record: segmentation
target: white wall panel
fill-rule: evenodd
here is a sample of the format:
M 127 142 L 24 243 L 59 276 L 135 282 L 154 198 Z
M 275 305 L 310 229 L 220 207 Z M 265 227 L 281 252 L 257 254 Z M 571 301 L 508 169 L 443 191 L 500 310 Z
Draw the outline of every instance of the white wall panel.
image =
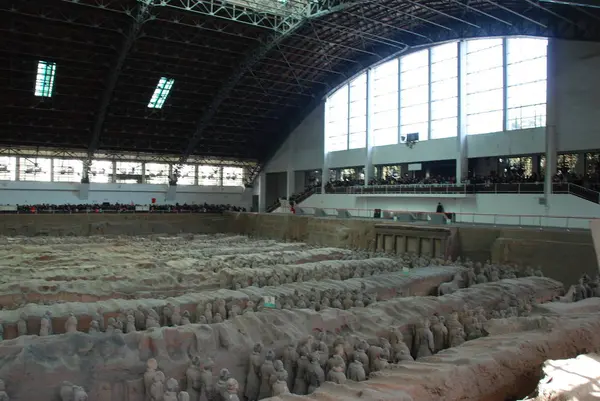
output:
M 136 184 L 90 184 L 89 198 L 84 201 L 79 199 L 79 183 L 12 182 L 1 181 L 0 186 L 0 204 L 12 205 L 17 204 L 91 204 L 107 202 L 112 203 L 123 203 L 150 204 L 152 197 L 156 199 L 157 204 L 172 204 L 176 203 L 199 204 L 205 203 L 214 204 L 229 204 L 249 208 L 251 199 L 245 192 L 250 191 L 240 187 L 223 187 L 178 186 L 176 200 L 168 203 L 166 197 L 168 185 Z
M 545 153 L 545 128 L 534 128 L 532 129 L 518 130 L 494 133 L 467 136 L 468 158 L 474 158 L 500 156 L 523 155 L 528 154 Z
M 598 124 L 598 110 L 600 110 L 600 43 L 555 40 L 555 57 L 556 74 L 554 78 L 558 95 L 556 100 L 558 113 L 557 120 L 558 141 L 557 146 L 559 151 L 594 149 L 600 149 L 600 124 Z

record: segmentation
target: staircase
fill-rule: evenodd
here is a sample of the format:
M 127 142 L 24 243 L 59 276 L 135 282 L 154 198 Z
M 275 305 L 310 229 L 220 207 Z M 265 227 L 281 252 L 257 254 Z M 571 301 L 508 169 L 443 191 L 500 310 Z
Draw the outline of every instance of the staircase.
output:
M 600 193 L 596 191 L 574 184 L 553 184 L 553 193 L 568 193 L 588 201 L 598 204 L 600 204 Z M 565 191 L 562 187 L 567 187 Z M 557 186 L 561 186 L 562 188 L 557 188 Z

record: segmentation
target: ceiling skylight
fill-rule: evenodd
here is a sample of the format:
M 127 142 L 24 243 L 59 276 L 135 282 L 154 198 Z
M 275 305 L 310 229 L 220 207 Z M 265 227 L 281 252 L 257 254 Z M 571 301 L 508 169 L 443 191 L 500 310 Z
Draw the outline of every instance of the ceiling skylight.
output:
M 52 95 L 55 76 L 56 68 L 56 63 L 44 61 L 40 60 L 38 63 L 37 74 L 35 86 L 35 96 L 42 97 L 51 97 Z
M 150 101 L 147 108 L 154 108 L 158 109 L 162 108 L 171 89 L 174 83 L 174 79 L 170 79 L 165 77 L 161 77 Z

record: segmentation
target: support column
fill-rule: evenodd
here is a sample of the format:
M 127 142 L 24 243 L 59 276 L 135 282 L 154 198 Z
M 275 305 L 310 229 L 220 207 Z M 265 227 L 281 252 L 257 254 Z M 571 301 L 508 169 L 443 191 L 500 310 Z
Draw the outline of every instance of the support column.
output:
M 506 132 L 508 129 L 508 67 L 507 69 L 508 61 L 508 42 L 507 38 L 503 38 L 503 48 L 502 46 L 503 52 L 503 132 Z
M 432 63 L 431 64 L 432 56 L 432 48 L 429 48 L 428 51 L 428 117 L 427 140 L 431 140 L 432 124 L 432 118 L 431 120 L 432 112 L 432 84 L 431 86 L 432 78 L 432 67 L 431 69 Z
M 288 137 L 287 150 L 288 159 L 287 168 L 286 193 L 286 198 L 289 202 L 291 196 L 296 192 L 296 178 L 294 166 L 295 164 L 295 154 L 294 152 L 296 148 L 296 136 L 292 134 Z
M 222 166 L 220 167 L 219 168 L 219 172 L 218 185 L 219 187 L 223 187 L 223 181 L 224 167 Z
M 258 211 L 263 214 L 266 210 L 266 174 L 264 171 L 259 174 L 258 178 L 259 194 L 259 209 Z
M 21 173 L 20 166 L 20 159 L 22 159 L 18 156 L 15 156 L 15 181 L 20 181 L 20 171 Z
M 50 161 L 50 181 L 53 182 L 54 182 L 54 163 L 55 159 L 53 158 L 51 158 Z
M 116 183 L 116 173 L 117 175 L 116 167 L 117 161 L 113 159 L 111 163 L 112 163 L 112 170 L 111 179 L 111 183 Z
M 321 175 L 321 193 L 325 194 L 325 187 L 329 181 L 329 153 L 327 147 L 327 142 L 324 137 L 324 143 L 325 141 L 324 147 L 323 162 Z M 326 133 L 327 131 L 327 124 L 329 117 L 329 109 L 327 106 L 327 102 L 325 102 L 324 116 L 323 127 L 323 132 Z
M 364 185 L 365 187 L 369 185 L 369 181 L 375 178 L 375 171 L 373 163 L 373 138 L 371 121 L 372 107 L 372 96 L 373 98 L 372 84 L 373 78 L 372 69 L 367 70 L 366 95 L 366 148 L 364 174 Z
M 458 48 L 457 66 L 458 70 L 458 92 L 457 131 L 457 148 L 456 171 L 456 182 L 461 183 L 468 173 L 468 160 L 467 137 L 466 110 L 466 41 L 458 41 Z
M 141 175 L 142 173 L 142 183 L 145 184 L 146 182 L 146 162 L 142 162 Z
M 556 73 L 555 64 L 555 40 L 551 38 L 548 40 L 547 57 L 547 95 L 546 102 L 547 112 L 545 136 L 545 154 L 546 158 L 544 184 L 544 195 L 547 209 L 550 204 L 550 196 L 552 193 L 552 187 L 553 177 L 556 173 L 557 165 L 557 144 L 556 119 L 557 115 L 556 104 L 556 88 L 555 77 Z

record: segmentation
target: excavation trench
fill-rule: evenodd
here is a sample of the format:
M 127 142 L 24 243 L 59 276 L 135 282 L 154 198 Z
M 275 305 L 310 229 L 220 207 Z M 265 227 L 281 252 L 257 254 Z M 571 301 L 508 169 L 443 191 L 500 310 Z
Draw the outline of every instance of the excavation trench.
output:
M 405 297 L 377 303 L 370 307 L 347 310 L 329 309 L 319 312 L 308 310 L 272 310 L 265 312 L 250 313 L 222 323 L 209 325 L 189 325 L 172 328 L 163 328 L 118 335 L 74 333 L 46 337 L 26 336 L 0 342 L 0 376 L 11 384 L 11 400 L 16 401 L 44 401 L 62 379 L 83 385 L 95 399 L 106 401 L 138 400 L 143 391 L 143 376 L 145 361 L 151 357 L 156 358 L 165 376 L 183 380 L 192 356 L 212 357 L 215 362 L 215 373 L 226 366 L 240 383 L 242 395 L 249 353 L 254 342 L 262 342 L 268 348 L 274 349 L 279 356 L 290 340 L 301 340 L 316 331 L 324 331 L 334 335 L 340 331 L 369 340 L 387 335 L 391 326 L 408 329 L 418 320 L 436 313 L 445 314 L 467 307 L 472 308 L 480 306 L 492 310 L 511 294 L 522 300 L 531 297 L 545 302 L 563 291 L 561 283 L 546 278 L 530 277 L 478 285 L 443 297 Z M 467 356 L 456 353 L 460 347 L 437 354 L 430 362 L 414 364 L 419 369 L 435 366 L 445 366 L 444 372 L 449 381 L 459 373 L 469 377 L 477 372 L 464 370 L 469 367 Z M 376 377 L 363 384 L 351 383 L 339 399 L 356 399 L 356 386 L 372 386 L 363 388 L 369 391 L 379 391 L 383 399 L 398 399 L 393 391 L 385 390 L 411 381 Z M 484 372 L 497 368 L 495 360 L 487 355 L 489 337 L 466 343 L 465 349 L 473 350 L 471 354 L 478 357 Z M 421 401 L 430 399 L 443 400 L 460 399 L 455 388 L 442 380 L 436 385 L 448 387 L 449 397 L 438 396 L 433 398 L 422 390 L 431 387 L 427 384 L 414 394 L 413 399 Z M 502 344 L 496 344 L 497 348 L 514 349 L 515 336 L 504 335 Z M 505 354 L 499 351 L 494 353 L 494 357 L 505 358 Z M 485 395 L 482 391 L 478 396 L 467 399 L 480 400 Z M 36 385 L 32 387 L 29 377 L 36 377 Z M 383 374 L 398 374 L 396 368 Z M 502 360 L 500 366 L 514 362 Z M 410 344 L 410 338 L 405 338 L 405 343 Z M 430 398 L 418 397 L 422 393 Z M 511 355 L 518 362 L 514 351 Z M 325 385 L 324 390 L 332 386 Z
M 545 328 L 490 336 L 467 342 L 458 347 L 445 350 L 431 357 L 421 359 L 417 362 L 404 362 L 377 373 L 369 381 L 358 383 L 349 381 L 347 385 L 324 384 L 312 397 L 292 397 L 295 399 L 326 399 L 363 400 L 446 401 L 450 400 L 473 401 L 502 401 L 522 399 L 534 391 L 540 379 L 542 365 L 549 359 L 564 359 L 600 349 L 600 317 L 595 313 L 577 315 L 541 316 L 526 318 L 529 324 L 537 324 Z M 285 396 L 271 399 L 291 400 L 293 398 Z M 600 299 L 594 298 L 596 308 L 600 307 Z
M 169 303 L 180 305 L 182 311 L 188 311 L 195 322 L 197 320 L 196 311 L 198 304 L 210 302 L 214 304 L 218 298 L 238 303 L 243 308 L 249 299 L 257 301 L 264 296 L 289 296 L 296 292 L 307 295 L 314 289 L 324 290 L 333 289 L 343 291 L 360 290 L 363 285 L 367 292 L 376 293 L 379 300 L 385 300 L 400 296 L 423 296 L 433 294 L 442 282 L 450 281 L 454 274 L 464 268 L 455 266 L 431 267 L 414 269 L 408 272 L 398 272 L 360 278 L 354 278 L 342 281 L 330 280 L 312 281 L 280 285 L 276 287 L 248 287 L 237 291 L 229 290 L 220 290 L 189 293 L 174 298 L 160 299 L 151 298 L 130 300 L 122 299 L 109 299 L 97 302 L 69 302 L 51 305 L 30 304 L 20 309 L 0 311 L 0 319 L 4 324 L 5 329 L 4 338 L 11 339 L 17 336 L 16 324 L 22 312 L 28 317 L 27 322 L 28 333 L 39 333 L 41 318 L 47 311 L 51 312 L 53 333 L 64 333 L 66 318 L 73 312 L 78 319 L 78 330 L 86 332 L 92 319 L 96 316 L 99 307 L 103 308 L 105 322 L 112 317 L 117 317 L 120 310 L 136 309 L 139 305 L 160 310 Z

